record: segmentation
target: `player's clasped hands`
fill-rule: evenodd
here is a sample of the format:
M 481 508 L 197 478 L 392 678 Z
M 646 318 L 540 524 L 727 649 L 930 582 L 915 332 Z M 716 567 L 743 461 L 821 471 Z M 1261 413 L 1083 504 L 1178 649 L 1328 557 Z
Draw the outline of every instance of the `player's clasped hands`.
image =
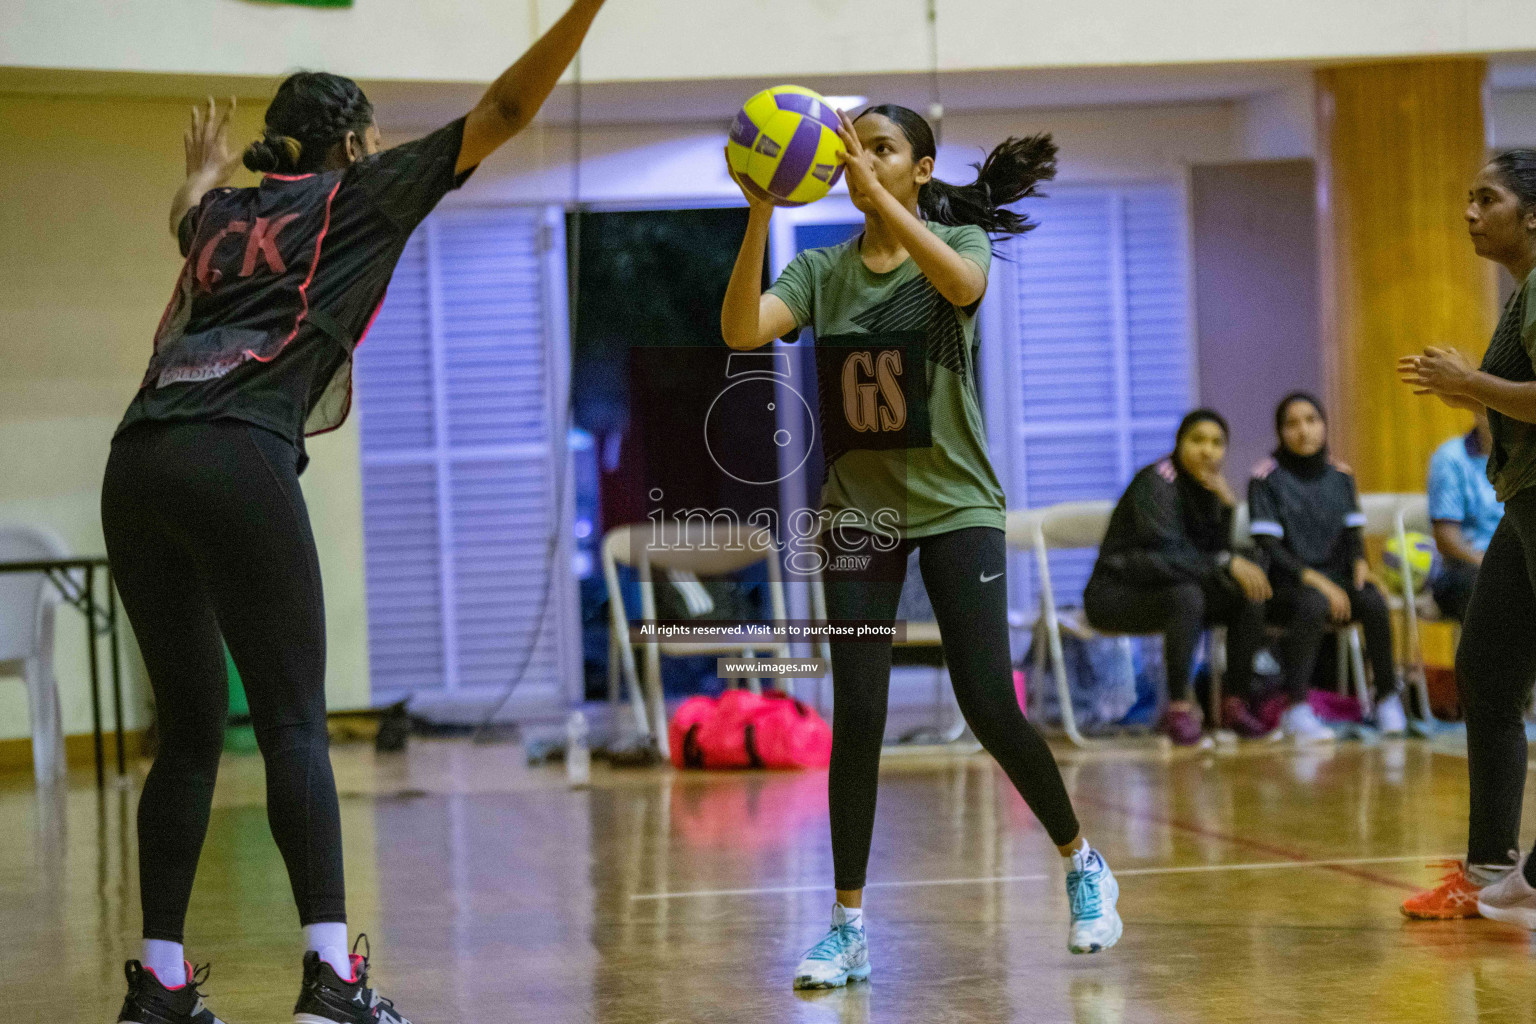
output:
M 1427 346 L 1421 354 L 1399 357 L 1397 369 L 1400 380 L 1411 388 L 1416 395 L 1434 395 L 1453 407 L 1470 408 L 1477 404 L 1465 396 L 1465 388 L 1475 370 L 1465 356 L 1458 349 Z

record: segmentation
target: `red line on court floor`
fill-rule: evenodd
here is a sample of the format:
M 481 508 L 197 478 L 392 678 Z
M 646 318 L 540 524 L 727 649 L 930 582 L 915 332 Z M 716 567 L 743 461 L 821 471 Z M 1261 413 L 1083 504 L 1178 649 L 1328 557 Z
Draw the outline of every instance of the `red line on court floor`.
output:
M 1299 863 L 1309 863 L 1318 858 L 1304 852 L 1288 847 L 1233 835 L 1200 825 L 1131 809 L 1118 804 L 1074 796 L 1074 803 L 1086 804 L 1118 813 L 1128 818 L 1161 824 L 1173 829 L 1222 841 L 1243 848 L 1266 853 L 1279 858 Z M 1319 864 L 1317 868 L 1358 878 L 1380 885 L 1400 890 L 1417 891 L 1419 886 L 1370 871 L 1345 865 Z

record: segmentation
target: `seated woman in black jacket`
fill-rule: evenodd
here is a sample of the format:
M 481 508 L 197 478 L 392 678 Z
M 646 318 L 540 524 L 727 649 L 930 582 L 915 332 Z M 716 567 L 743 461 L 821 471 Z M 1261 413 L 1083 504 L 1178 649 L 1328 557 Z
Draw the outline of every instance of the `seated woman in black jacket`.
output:
M 1387 733 L 1402 733 L 1407 720 L 1397 691 L 1389 610 L 1381 592 L 1369 580 L 1363 540 L 1364 518 L 1351 472 L 1328 457 L 1326 417 L 1319 402 L 1309 394 L 1295 393 L 1282 400 L 1275 413 L 1280 443 L 1273 456 L 1257 466 L 1249 486 L 1250 528 L 1266 557 L 1275 594 L 1270 617 L 1287 628 L 1282 654 L 1292 704 L 1282 719 L 1282 729 L 1299 741 L 1325 741 L 1333 736 L 1316 718 L 1305 699 L 1325 634 L 1356 620 L 1363 628 L 1366 653 L 1374 675 L 1377 726 Z
M 1160 725 L 1177 745 L 1194 745 L 1201 738 L 1201 713 L 1191 698 L 1191 667 L 1201 633 L 1217 623 L 1228 628 L 1228 672 L 1224 678 L 1223 723 L 1246 736 L 1258 736 L 1265 731 L 1248 706 L 1254 656 L 1262 640 L 1269 583 L 1263 568 L 1253 559 L 1233 551 L 1232 526 L 1236 502 L 1221 472 L 1229 437 L 1226 421 L 1216 412 L 1204 408 L 1186 415 L 1177 432 L 1174 454 L 1138 471 L 1116 506 L 1083 600 L 1090 625 L 1105 631 L 1163 635 L 1169 702 Z

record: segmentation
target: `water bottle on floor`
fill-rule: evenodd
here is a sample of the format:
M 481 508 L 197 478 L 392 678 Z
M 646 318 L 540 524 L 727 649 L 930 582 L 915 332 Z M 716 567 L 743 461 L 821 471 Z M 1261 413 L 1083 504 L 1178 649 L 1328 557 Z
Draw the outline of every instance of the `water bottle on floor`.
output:
M 566 724 L 566 742 L 565 761 L 568 784 L 574 787 L 589 785 L 591 761 L 589 743 L 589 727 L 583 711 L 577 710 L 571 713 Z

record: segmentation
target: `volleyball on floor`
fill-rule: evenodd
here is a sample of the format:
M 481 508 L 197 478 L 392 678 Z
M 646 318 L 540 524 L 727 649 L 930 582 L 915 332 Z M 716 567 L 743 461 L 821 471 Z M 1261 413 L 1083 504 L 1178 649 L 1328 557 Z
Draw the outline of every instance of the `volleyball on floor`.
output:
M 1390 538 L 1385 545 L 1383 556 L 1384 579 L 1394 591 L 1401 592 L 1403 584 L 1403 573 L 1405 565 L 1415 592 L 1422 591 L 1438 567 L 1439 555 L 1433 540 L 1429 536 L 1415 532 L 1407 532 L 1404 538 L 1406 544 L 1400 544 L 1397 537 Z M 1404 545 L 1407 549 L 1406 555 L 1403 550 Z
M 791 85 L 768 88 L 750 98 L 736 116 L 729 133 L 726 156 L 733 175 L 754 196 L 780 206 L 800 206 L 823 198 L 842 175 L 845 148 L 838 134 L 839 121 L 836 110 L 813 90 Z

